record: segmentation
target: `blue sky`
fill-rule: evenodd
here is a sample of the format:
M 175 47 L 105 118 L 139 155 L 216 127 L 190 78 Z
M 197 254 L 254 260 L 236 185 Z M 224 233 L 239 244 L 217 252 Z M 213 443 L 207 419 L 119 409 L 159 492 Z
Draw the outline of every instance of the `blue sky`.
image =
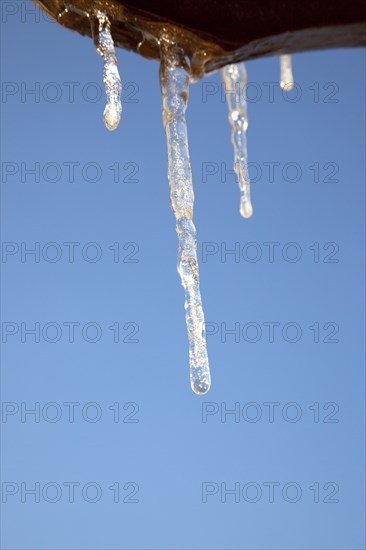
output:
M 2 12 L 2 540 L 3 549 L 337 549 L 364 549 L 364 212 L 364 49 L 324 51 L 293 55 L 296 90 L 286 97 L 279 88 L 278 59 L 271 58 L 248 62 L 248 153 L 251 164 L 253 217 L 246 221 L 239 216 L 239 194 L 232 170 L 232 151 L 225 98 L 218 72 L 191 86 L 187 120 L 196 201 L 195 208 L 202 292 L 207 324 L 212 387 L 208 395 L 198 398 L 190 389 L 183 292 L 176 270 L 177 243 L 174 218 L 169 206 L 166 152 L 157 64 L 124 51 L 117 51 L 125 105 L 119 130 L 110 134 L 103 125 L 102 61 L 89 40 L 24 11 L 29 2 L 4 3 L 18 8 L 13 15 Z

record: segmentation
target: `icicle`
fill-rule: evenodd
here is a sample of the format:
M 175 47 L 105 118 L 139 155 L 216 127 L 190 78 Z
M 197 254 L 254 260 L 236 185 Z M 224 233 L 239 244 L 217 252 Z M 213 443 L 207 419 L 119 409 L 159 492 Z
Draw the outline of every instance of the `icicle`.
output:
M 247 151 L 246 132 L 248 125 L 246 99 L 246 93 L 247 75 L 244 63 L 226 65 L 222 70 L 222 76 L 227 93 L 226 94 L 229 112 L 229 120 L 232 131 L 232 141 L 234 149 L 234 169 L 237 176 L 239 189 L 241 194 L 240 205 L 240 213 L 244 218 L 248 218 L 252 216 L 253 210 L 250 197 L 250 184 L 247 166 Z
M 110 29 L 110 22 L 107 15 L 97 9 L 95 13 L 98 20 L 98 27 L 96 31 L 95 41 L 97 46 L 97 51 L 102 57 L 104 61 L 104 67 L 103 80 L 107 99 L 107 103 L 104 112 L 104 121 L 107 129 L 111 131 L 115 130 L 119 124 L 122 112 L 122 104 L 121 100 L 122 86 L 117 64 L 117 60 L 113 40 Z
M 117 65 L 117 61 L 113 39 L 111 33 L 109 19 L 105 13 L 99 10 L 95 10 L 91 13 L 85 11 L 64 0 L 64 10 L 57 15 L 59 19 L 65 14 L 71 11 L 79 15 L 87 17 L 89 20 L 94 41 L 97 51 L 104 61 L 104 65 L 103 80 L 107 99 L 107 103 L 104 112 L 104 121 L 107 129 L 111 131 L 115 130 L 119 124 L 122 112 L 122 104 L 121 99 L 122 85 Z
M 185 293 L 185 300 L 186 320 L 189 342 L 190 376 L 192 390 L 198 394 L 204 394 L 210 389 L 210 375 L 205 333 L 204 316 L 201 300 L 197 254 L 196 230 L 192 220 L 194 199 L 185 114 L 188 100 L 189 86 L 189 76 L 184 67 L 184 58 L 177 46 L 170 42 L 166 36 L 161 39 L 161 60 L 160 77 L 162 93 L 163 119 L 166 132 L 168 155 L 168 170 L 171 206 L 176 218 L 176 228 L 178 236 L 178 253 L 177 268 Z
M 294 83 L 292 69 L 292 59 L 291 55 L 280 55 L 280 87 L 286 91 L 291 91 Z

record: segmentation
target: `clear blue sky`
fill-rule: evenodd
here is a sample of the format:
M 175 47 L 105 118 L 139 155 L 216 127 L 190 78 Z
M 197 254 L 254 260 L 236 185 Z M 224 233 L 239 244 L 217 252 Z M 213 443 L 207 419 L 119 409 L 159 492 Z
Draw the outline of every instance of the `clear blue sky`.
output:
M 212 390 L 201 399 L 190 391 L 183 290 L 176 272 L 177 237 L 169 200 L 165 136 L 162 125 L 158 64 L 120 50 L 118 56 L 125 100 L 121 126 L 112 134 L 103 127 L 102 62 L 90 40 L 23 11 L 29 2 L 1 2 L 20 9 L 14 15 L 2 16 L 2 262 L 3 282 L 2 309 L 2 549 L 110 549 L 364 549 L 364 314 L 364 49 L 303 53 L 293 56 L 296 91 L 286 99 L 278 87 L 278 59 L 270 58 L 247 63 L 250 87 L 248 144 L 252 178 L 253 219 L 245 220 L 239 216 L 239 193 L 232 174 L 232 151 L 225 99 L 220 93 L 220 74 L 215 74 L 192 86 L 187 117 L 196 201 L 195 209 L 203 300 L 208 324 Z

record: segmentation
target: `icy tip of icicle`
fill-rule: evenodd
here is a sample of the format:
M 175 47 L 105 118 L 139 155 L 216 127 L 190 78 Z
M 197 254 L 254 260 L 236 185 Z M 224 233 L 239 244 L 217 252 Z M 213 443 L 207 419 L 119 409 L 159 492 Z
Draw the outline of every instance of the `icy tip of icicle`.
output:
M 251 202 L 246 200 L 243 197 L 240 202 L 240 213 L 243 218 L 249 218 L 252 216 L 253 212 L 253 208 Z
M 191 367 L 191 388 L 195 394 L 200 395 L 205 395 L 209 390 L 211 386 L 211 380 L 209 372 L 207 372 L 207 366 L 202 367 Z
M 294 82 L 292 81 L 287 82 L 283 81 L 280 81 L 280 87 L 285 91 L 290 91 L 292 90 L 294 86 Z
M 280 86 L 283 90 L 288 92 L 292 90 L 294 86 L 294 81 L 292 69 L 292 59 L 291 55 L 280 55 Z
M 110 131 L 112 131 L 116 130 L 120 122 L 121 116 L 121 115 L 115 107 L 115 106 L 111 104 L 107 104 L 105 108 L 103 117 L 106 128 Z

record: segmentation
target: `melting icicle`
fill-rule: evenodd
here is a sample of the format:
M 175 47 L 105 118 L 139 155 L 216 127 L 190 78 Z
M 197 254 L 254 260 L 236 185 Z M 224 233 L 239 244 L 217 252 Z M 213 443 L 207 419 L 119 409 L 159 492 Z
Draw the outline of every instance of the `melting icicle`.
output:
M 280 85 L 283 90 L 287 91 L 291 91 L 294 83 L 292 69 L 292 59 L 291 55 L 280 55 Z
M 252 216 L 253 210 L 250 197 L 250 184 L 247 166 L 247 151 L 246 132 L 248 125 L 246 99 L 246 93 L 247 75 L 244 63 L 226 65 L 222 70 L 222 77 L 224 82 L 229 112 L 229 120 L 232 131 L 232 141 L 234 149 L 234 169 L 237 176 L 239 189 L 241 194 L 240 205 L 240 213 L 244 218 L 248 218 Z
M 94 10 L 93 15 L 69 3 L 64 0 L 64 9 L 58 16 L 59 20 L 65 14 L 71 11 L 88 18 L 90 23 L 94 42 L 97 51 L 104 61 L 104 65 L 103 80 L 107 99 L 107 103 L 104 112 L 104 121 L 107 129 L 111 131 L 115 130 L 119 124 L 122 112 L 122 104 L 121 99 L 122 89 L 122 85 L 117 65 L 117 61 L 114 44 L 110 28 L 111 27 L 109 19 L 105 13 L 99 10 Z
M 168 37 L 163 37 L 161 41 L 161 60 L 160 77 L 162 93 L 163 115 L 163 120 L 166 132 L 168 155 L 168 170 L 171 206 L 176 218 L 176 228 L 178 236 L 178 253 L 177 268 L 185 293 L 185 300 L 186 320 L 189 342 L 190 376 L 192 390 L 198 394 L 204 394 L 210 389 L 210 375 L 205 333 L 204 316 L 201 300 L 197 254 L 196 230 L 192 220 L 193 216 L 194 195 L 188 144 L 185 114 L 188 100 L 189 86 L 189 76 L 184 67 L 184 57 L 175 44 L 170 43 Z
M 104 61 L 104 67 L 103 80 L 107 99 L 107 103 L 104 112 L 104 121 L 107 129 L 111 131 L 115 130 L 119 124 L 122 112 L 122 104 L 121 99 L 122 85 L 117 65 L 117 60 L 112 36 L 110 28 L 110 22 L 107 16 L 102 12 L 97 9 L 96 14 L 98 21 L 98 26 L 95 38 L 97 48 L 97 52 L 101 55 Z

